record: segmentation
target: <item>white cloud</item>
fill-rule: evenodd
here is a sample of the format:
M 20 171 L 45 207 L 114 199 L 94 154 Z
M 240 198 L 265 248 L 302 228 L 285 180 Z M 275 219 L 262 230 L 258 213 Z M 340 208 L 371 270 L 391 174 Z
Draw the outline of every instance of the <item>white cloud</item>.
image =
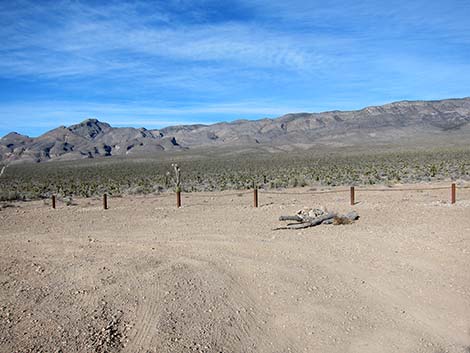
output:
M 116 124 L 145 123 L 160 125 L 279 115 L 290 112 L 356 108 L 403 98 L 442 98 L 461 95 L 468 90 L 469 73 L 467 64 L 470 23 L 466 18 L 470 2 L 449 0 L 452 4 L 420 0 L 414 1 L 394 0 L 386 4 L 372 0 L 354 1 L 333 0 L 321 3 L 317 1 L 239 0 L 223 6 L 242 5 L 252 18 L 241 20 L 235 16 L 213 21 L 205 21 L 206 15 L 197 1 L 117 1 L 102 3 L 71 0 L 45 1 L 18 0 L 0 2 L 0 77 L 14 81 L 22 90 L 21 102 L 0 102 L 0 119 L 3 126 L 57 126 L 59 120 L 63 125 L 74 123 L 90 116 L 97 116 Z M 40 92 L 36 97 L 33 90 L 23 89 L 30 84 Z M 86 100 L 118 103 L 82 103 Z
M 215 76 L 219 70 L 227 71 L 242 69 L 276 69 L 281 73 L 287 70 L 300 74 L 324 67 L 325 63 L 331 63 L 332 57 L 322 53 L 331 43 L 331 38 L 307 34 L 291 34 L 261 27 L 254 23 L 225 22 L 216 24 L 188 24 L 168 25 L 164 12 L 137 13 L 136 6 L 121 4 L 100 8 L 84 6 L 77 2 L 60 2 L 51 11 L 49 6 L 31 3 L 23 8 L 10 9 L 8 15 L 11 20 L 3 20 L 0 38 L 2 44 L 0 64 L 0 75 L 8 77 L 23 76 L 34 76 L 56 78 L 64 77 L 109 75 L 114 77 L 131 76 L 144 81 L 150 77 L 163 78 L 167 84 L 186 85 L 194 76 L 194 72 L 200 70 L 206 73 L 212 70 Z
M 2 130 L 7 131 L 21 128 L 51 129 L 61 125 L 70 125 L 89 118 L 95 118 L 109 123 L 114 126 L 142 126 L 150 128 L 184 124 L 211 123 L 249 117 L 276 117 L 289 112 L 308 111 L 308 105 L 297 102 L 283 106 L 277 105 L 273 102 L 257 102 L 249 101 L 212 104 L 198 104 L 169 106 L 166 102 L 138 102 L 122 104 L 107 104 L 88 102 L 79 103 L 75 102 L 57 101 L 54 102 L 19 102 L 0 105 L 0 115 L 2 119 Z

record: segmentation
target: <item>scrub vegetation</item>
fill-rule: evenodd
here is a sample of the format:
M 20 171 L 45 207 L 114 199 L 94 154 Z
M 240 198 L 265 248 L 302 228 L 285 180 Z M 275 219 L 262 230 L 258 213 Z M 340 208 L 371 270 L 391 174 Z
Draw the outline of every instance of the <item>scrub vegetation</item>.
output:
M 181 169 L 181 190 L 186 192 L 232 190 L 242 190 L 252 188 L 254 184 L 261 188 L 270 189 L 307 186 L 316 187 L 323 186 L 390 184 L 427 182 L 445 180 L 470 180 L 470 149 L 432 151 L 358 154 L 344 154 L 338 153 L 316 156 L 307 153 L 299 154 L 276 154 L 259 157 L 245 155 L 232 158 L 176 155 L 169 157 L 155 159 L 145 158 L 132 158 L 87 159 L 79 161 L 15 164 L 8 166 L 0 180 L 0 201 L 48 198 L 52 193 L 64 197 L 92 197 L 107 193 L 114 197 L 124 194 L 149 194 L 175 190 L 174 182 L 168 173 L 173 171 L 172 163 L 176 161 Z

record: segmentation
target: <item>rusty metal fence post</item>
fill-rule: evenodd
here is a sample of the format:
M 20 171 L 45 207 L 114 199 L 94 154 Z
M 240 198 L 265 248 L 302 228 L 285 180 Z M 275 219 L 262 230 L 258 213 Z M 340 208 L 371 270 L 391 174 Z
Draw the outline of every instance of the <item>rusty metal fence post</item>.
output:
M 456 185 L 457 184 L 453 183 L 451 185 L 451 204 L 455 204 L 456 200 Z
M 350 188 L 350 204 L 351 206 L 355 205 L 355 188 L 356 187 L 352 186 Z
M 103 197 L 103 209 L 106 210 L 108 209 L 107 196 L 107 194 L 104 194 Z
M 257 208 L 258 206 L 258 189 L 256 186 L 254 189 L 254 207 Z
M 180 208 L 181 206 L 181 191 L 176 191 L 176 200 L 177 208 Z
M 54 195 L 52 195 L 52 208 L 55 209 L 56 207 L 56 196 Z

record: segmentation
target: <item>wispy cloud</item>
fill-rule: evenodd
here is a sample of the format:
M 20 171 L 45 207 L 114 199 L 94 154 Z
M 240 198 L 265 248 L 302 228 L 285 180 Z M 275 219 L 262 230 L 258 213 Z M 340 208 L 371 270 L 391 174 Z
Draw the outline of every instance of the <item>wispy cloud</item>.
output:
M 232 103 L 178 105 L 161 107 L 168 102 L 128 102 L 124 105 L 80 102 L 55 101 L 51 102 L 17 103 L 4 104 L 0 106 L 0 116 L 6 119 L 0 130 L 0 135 L 20 128 L 19 132 L 28 133 L 37 129 L 51 129 L 61 125 L 70 125 L 89 118 L 95 118 L 109 123 L 114 126 L 140 126 L 148 128 L 160 128 L 172 125 L 203 123 L 211 123 L 246 118 L 276 117 L 291 111 L 306 111 L 310 110 L 307 104 L 299 102 L 293 102 L 286 106 L 278 105 L 274 102 L 247 101 Z
M 254 118 L 302 110 L 352 109 L 397 99 L 442 98 L 453 96 L 468 96 L 470 43 L 470 2 L 461 0 L 438 1 L 430 0 L 394 0 L 389 2 L 332 0 L 327 2 L 266 0 L 238 0 L 223 2 L 210 0 L 124 1 L 98 2 L 69 0 L 49 1 L 18 0 L 0 2 L 0 88 L 4 94 L 0 98 L 0 121 L 3 129 L 32 125 L 39 127 L 61 121 L 68 122 L 94 115 L 119 123 L 143 122 L 164 125 L 187 122 L 202 122 L 217 119 L 232 120 L 239 117 Z
M 134 75 L 155 75 L 164 74 L 171 68 L 180 67 L 180 74 L 189 69 L 188 76 L 193 72 L 194 68 L 206 63 L 240 66 L 247 68 L 272 68 L 298 71 L 309 70 L 325 61 L 320 51 L 315 48 L 315 42 L 326 41 L 321 38 L 285 34 L 274 30 L 267 31 L 254 24 L 244 24 L 229 22 L 218 24 L 186 24 L 168 25 L 164 22 L 153 26 L 149 22 L 155 22 L 155 15 L 146 16 L 136 13 L 136 9 L 129 6 L 123 8 L 122 4 L 98 10 L 65 2 L 49 14 L 47 5 L 25 6 L 30 10 L 18 9 L 16 14 L 13 8 L 7 15 L 12 19 L 3 23 L 4 28 L 0 33 L 3 45 L 0 72 L 3 76 L 34 75 L 52 77 L 86 75 L 130 73 Z M 48 26 L 40 25 L 37 20 L 44 16 L 49 17 Z M 204 66 L 205 72 L 210 65 Z M 19 16 L 23 21 L 17 21 Z

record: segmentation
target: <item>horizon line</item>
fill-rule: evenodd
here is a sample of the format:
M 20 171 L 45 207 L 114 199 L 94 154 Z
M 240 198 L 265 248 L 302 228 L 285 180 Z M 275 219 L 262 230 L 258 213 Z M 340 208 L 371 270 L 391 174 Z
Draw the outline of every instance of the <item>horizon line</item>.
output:
M 128 128 L 143 129 L 152 131 L 157 130 L 161 130 L 173 127 L 190 126 L 211 126 L 219 124 L 231 124 L 242 121 L 250 121 L 273 120 L 280 118 L 287 115 L 310 114 L 323 114 L 337 112 L 347 113 L 348 112 L 357 112 L 368 108 L 381 107 L 394 104 L 405 103 L 429 103 L 446 101 L 470 99 L 470 96 L 465 96 L 463 97 L 458 97 L 438 99 L 432 99 L 428 100 L 424 99 L 416 99 L 412 100 L 406 99 L 399 100 L 377 105 L 368 105 L 358 109 L 351 109 L 347 110 L 336 109 L 313 112 L 306 111 L 290 112 L 274 117 L 270 117 L 266 116 L 261 118 L 238 118 L 231 120 L 222 120 L 211 123 L 186 122 L 172 125 L 167 121 L 168 125 L 160 128 L 147 128 L 144 126 L 137 126 L 138 124 L 133 125 L 129 122 L 119 122 L 112 124 L 100 119 L 96 117 L 89 117 L 79 122 L 69 125 L 60 125 L 44 132 L 36 136 L 32 136 L 20 133 L 16 130 L 13 130 L 0 137 L 2 139 L 11 134 L 15 134 L 30 138 L 37 138 L 50 132 L 58 128 L 63 127 L 67 128 L 84 123 L 88 121 L 95 120 L 98 122 L 107 124 L 112 128 Z M 145 122 L 152 126 L 152 121 L 144 121 L 140 120 L 140 122 Z M 157 121 L 154 122 L 158 125 Z

